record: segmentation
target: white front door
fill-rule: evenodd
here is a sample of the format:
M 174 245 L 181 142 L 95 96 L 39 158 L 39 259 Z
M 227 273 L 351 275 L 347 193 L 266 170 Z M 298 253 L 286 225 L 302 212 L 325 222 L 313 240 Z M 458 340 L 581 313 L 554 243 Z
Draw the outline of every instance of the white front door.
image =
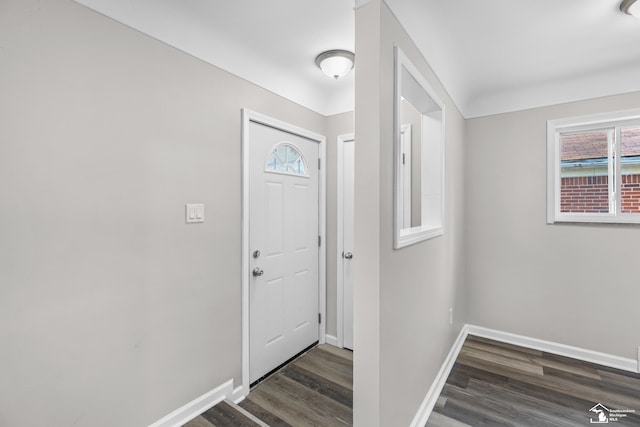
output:
M 249 125 L 250 144 L 249 167 L 249 332 L 249 361 L 250 383 L 254 382 L 318 340 L 319 287 L 319 231 L 318 142 L 252 121 Z
M 355 142 L 352 136 L 343 142 L 343 210 L 343 257 L 342 268 L 343 290 L 343 347 L 353 350 L 353 298 L 354 262 L 353 258 L 354 236 L 354 210 L 355 160 Z

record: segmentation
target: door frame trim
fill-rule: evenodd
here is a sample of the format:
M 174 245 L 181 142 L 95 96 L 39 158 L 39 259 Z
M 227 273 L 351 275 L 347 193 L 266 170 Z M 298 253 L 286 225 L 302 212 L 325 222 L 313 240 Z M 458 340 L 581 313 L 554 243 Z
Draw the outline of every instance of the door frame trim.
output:
M 250 385 L 250 370 L 249 289 L 250 280 L 249 265 L 249 218 L 249 163 L 250 141 L 249 126 L 251 122 L 262 124 L 285 132 L 294 134 L 319 143 L 319 152 L 320 166 L 318 179 L 319 191 L 319 209 L 318 216 L 321 245 L 318 252 L 318 293 L 319 311 L 321 315 L 321 322 L 319 326 L 319 343 L 325 343 L 326 339 L 326 185 L 326 137 L 291 124 L 251 110 L 243 107 L 242 112 L 242 232 L 241 274 L 242 278 L 242 393 L 245 397 L 249 393 Z
M 344 206 L 343 202 L 344 194 L 344 144 L 348 142 L 355 141 L 355 137 L 354 133 L 337 135 L 337 227 L 336 267 L 337 323 L 337 346 L 344 349 L 344 282 L 343 278 L 344 262 L 342 255 L 344 251 Z

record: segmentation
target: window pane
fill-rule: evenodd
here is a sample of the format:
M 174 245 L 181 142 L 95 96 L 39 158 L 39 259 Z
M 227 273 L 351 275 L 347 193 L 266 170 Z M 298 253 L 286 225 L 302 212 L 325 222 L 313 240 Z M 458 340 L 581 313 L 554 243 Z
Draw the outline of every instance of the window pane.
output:
M 608 130 L 600 131 L 560 134 L 561 163 L 561 186 L 560 190 L 561 212 L 576 213 L 609 213 L 609 197 L 608 176 L 609 172 L 608 151 Z
M 285 145 L 279 145 L 274 151 L 275 155 L 276 154 L 283 164 L 286 164 L 287 152 L 287 146 Z
M 300 157 L 300 155 L 297 150 L 293 147 L 291 146 L 287 146 L 287 160 L 290 165 L 292 163 Z
M 278 159 L 274 152 L 271 152 L 268 158 L 266 169 L 270 171 L 277 171 L 281 168 L 281 163 Z
M 294 171 L 294 173 L 301 175 L 305 175 L 306 173 L 304 166 L 304 163 L 303 163 L 301 158 L 299 158 L 294 162 L 292 163 L 292 167 Z
M 632 213 L 636 214 L 640 213 L 640 127 L 621 129 L 621 156 L 620 160 L 621 168 L 621 213 Z
M 297 149 L 295 146 L 287 143 L 281 143 L 272 150 L 267 159 L 265 170 L 269 172 L 281 173 L 294 175 L 307 176 L 306 171 L 306 165 L 301 153 Z

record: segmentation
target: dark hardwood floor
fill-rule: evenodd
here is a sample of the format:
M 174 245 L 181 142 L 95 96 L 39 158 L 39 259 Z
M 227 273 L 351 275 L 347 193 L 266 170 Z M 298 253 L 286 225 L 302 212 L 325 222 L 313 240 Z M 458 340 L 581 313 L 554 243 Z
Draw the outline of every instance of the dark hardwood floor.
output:
M 352 352 L 324 344 L 317 347 L 295 360 L 254 388 L 240 406 L 273 427 L 336 426 L 352 426 L 352 395 L 353 389 Z
M 323 344 L 302 355 L 257 385 L 239 405 L 241 413 L 236 409 L 232 403 L 222 402 L 188 423 L 184 427 L 223 427 L 232 426 L 251 427 L 263 425 L 274 427 L 339 426 L 352 426 L 353 359 L 351 351 L 337 348 L 330 345 Z M 241 412 L 250 413 L 248 417 Z
M 223 401 L 186 424 L 182 427 L 263 427 L 268 426 L 259 420 L 253 417 L 231 402 Z
M 436 405 L 427 423 L 429 427 L 506 426 L 533 426 L 537 427 L 586 426 L 601 420 L 598 413 L 590 410 L 598 404 L 603 405 L 594 409 L 601 410 L 609 425 L 618 426 L 640 426 L 640 375 L 525 348 L 472 336 L 468 336 Z M 608 412 L 626 410 L 635 412 Z
M 501 426 L 559 427 L 593 425 L 600 415 L 591 409 L 596 407 L 612 426 L 640 426 L 640 375 L 478 337 L 468 336 L 435 407 L 427 423 L 428 427 Z M 188 423 L 186 427 L 261 427 L 352 426 L 352 352 L 323 344 L 293 361 L 254 388 L 239 406 L 223 402 Z

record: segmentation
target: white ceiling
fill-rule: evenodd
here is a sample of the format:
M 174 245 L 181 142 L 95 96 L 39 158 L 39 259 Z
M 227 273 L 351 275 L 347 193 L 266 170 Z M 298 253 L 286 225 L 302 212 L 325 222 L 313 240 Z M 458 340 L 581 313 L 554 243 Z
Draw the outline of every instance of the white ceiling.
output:
M 468 118 L 640 90 L 640 21 L 618 11 L 619 0 L 385 0 L 421 50 L 464 116 Z M 315 56 L 328 49 L 354 50 L 354 0 L 76 0 L 112 18 L 324 115 L 350 111 L 354 108 L 354 72 L 336 82 L 323 75 L 314 63 Z
M 99 0 L 75 0 L 103 14 L 203 60 L 324 115 L 336 114 L 354 109 L 354 72 L 337 81 L 325 76 L 315 64 L 315 57 L 326 50 L 339 49 L 354 51 L 354 0 Z
M 465 117 L 475 117 L 640 90 L 640 20 L 619 12 L 619 0 L 386 0 L 389 6 L 420 49 Z

